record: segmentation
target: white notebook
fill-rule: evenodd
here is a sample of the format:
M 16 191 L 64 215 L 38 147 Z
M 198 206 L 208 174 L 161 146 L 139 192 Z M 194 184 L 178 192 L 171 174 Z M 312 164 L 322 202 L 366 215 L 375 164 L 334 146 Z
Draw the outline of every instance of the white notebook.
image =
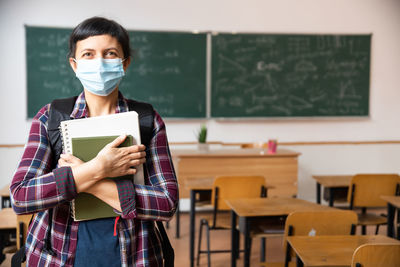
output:
M 60 123 L 60 127 L 64 149 L 64 153 L 73 154 L 72 141 L 71 143 L 72 138 L 106 136 L 118 136 L 124 134 L 133 136 L 133 145 L 141 144 L 139 121 L 137 112 L 133 111 L 129 112 L 126 112 L 102 116 L 78 119 L 63 121 Z M 134 184 L 144 184 L 143 165 L 136 166 L 137 172 L 134 176 Z

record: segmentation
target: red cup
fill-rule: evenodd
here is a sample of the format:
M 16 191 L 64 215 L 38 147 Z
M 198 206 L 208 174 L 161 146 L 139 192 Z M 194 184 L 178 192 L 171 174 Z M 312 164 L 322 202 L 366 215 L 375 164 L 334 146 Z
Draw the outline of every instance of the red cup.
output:
M 271 154 L 275 154 L 277 149 L 277 140 L 274 139 L 270 139 L 268 142 L 268 153 Z

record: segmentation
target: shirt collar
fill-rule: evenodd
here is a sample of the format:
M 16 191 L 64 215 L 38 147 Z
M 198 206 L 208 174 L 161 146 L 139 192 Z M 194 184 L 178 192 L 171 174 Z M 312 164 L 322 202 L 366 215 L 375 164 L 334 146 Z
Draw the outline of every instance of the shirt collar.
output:
M 88 112 L 84 92 L 83 92 L 77 97 L 74 108 L 70 116 L 71 119 L 75 119 L 84 118 L 88 117 Z M 118 102 L 116 108 L 115 113 L 120 113 L 129 111 L 129 109 L 127 101 L 120 91 L 118 93 Z

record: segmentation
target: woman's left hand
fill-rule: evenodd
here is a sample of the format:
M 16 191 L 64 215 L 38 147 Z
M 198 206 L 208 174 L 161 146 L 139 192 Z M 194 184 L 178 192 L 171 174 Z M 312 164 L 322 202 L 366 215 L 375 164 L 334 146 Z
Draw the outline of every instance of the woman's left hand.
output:
M 63 167 L 68 166 L 72 167 L 73 166 L 77 166 L 83 164 L 84 162 L 78 158 L 70 154 L 61 154 L 58 163 L 59 167 Z

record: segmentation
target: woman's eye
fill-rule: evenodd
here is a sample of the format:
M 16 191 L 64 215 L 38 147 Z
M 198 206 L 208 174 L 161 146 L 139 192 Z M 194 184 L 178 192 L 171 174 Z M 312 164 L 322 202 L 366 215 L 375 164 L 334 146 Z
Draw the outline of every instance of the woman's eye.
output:
M 118 57 L 118 54 L 116 52 L 112 51 L 107 51 L 109 52 L 106 52 L 105 58 L 113 58 Z
M 90 58 L 94 55 L 90 52 L 85 52 L 87 53 L 82 54 L 82 57 L 85 58 Z

